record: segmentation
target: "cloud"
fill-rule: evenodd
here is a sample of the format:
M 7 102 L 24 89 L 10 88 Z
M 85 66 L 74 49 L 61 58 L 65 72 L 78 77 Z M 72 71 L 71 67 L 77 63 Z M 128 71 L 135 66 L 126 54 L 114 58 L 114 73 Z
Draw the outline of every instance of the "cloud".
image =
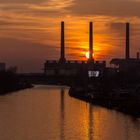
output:
M 98 15 L 115 16 L 121 16 L 127 17 L 132 16 L 136 16 L 140 17 L 140 1 L 126 0 L 92 0 L 94 1 L 88 0 L 76 0 L 75 3 L 75 5 L 70 8 L 72 12 L 72 13 L 80 15 Z
M 38 3 L 46 1 L 49 1 L 47 0 L 0 0 L 0 3 Z
M 11 65 L 18 66 L 20 73 L 21 71 L 34 72 L 41 71 L 41 68 L 43 68 L 43 63 L 44 63 L 46 59 L 58 59 L 58 51 L 56 46 L 43 45 L 43 44 L 36 43 L 32 43 L 28 41 L 23 40 L 19 40 L 10 38 L 0 38 L 0 57 L 1 61 L 5 62 L 9 65 L 7 66 Z M 51 56 L 50 54 L 51 52 Z
M 0 39 L 0 55 L 2 60 L 10 64 L 17 65 L 24 71 L 33 70 L 37 70 L 43 66 L 43 62 L 47 59 L 59 59 L 60 35 L 60 21 L 64 20 L 66 24 L 66 55 L 67 59 L 84 59 L 85 53 L 88 49 L 89 34 L 88 36 L 89 28 L 89 21 L 92 20 L 94 21 L 94 34 L 95 32 L 94 41 L 94 50 L 96 54 L 97 58 L 107 59 L 111 59 L 111 57 L 119 56 L 123 56 L 124 47 L 125 43 L 125 27 L 124 22 L 132 22 L 132 36 L 136 41 L 131 40 L 134 51 L 138 49 L 138 42 L 140 34 L 140 9 L 139 11 L 140 4 L 140 0 L 85 0 L 20 0 L 0 0 L 0 32 L 1 30 Z
M 122 30 L 125 26 L 125 24 L 121 22 L 117 22 L 113 23 L 107 23 L 107 27 L 108 26 L 113 29 L 116 30 Z
M 72 5 L 73 4 L 73 0 L 68 0 L 64 1 L 62 0 L 48 0 L 44 1 L 46 0 L 38 1 L 30 1 L 32 0 L 28 1 L 24 0 L 18 1 L 14 0 L 13 2 L 9 1 L 5 2 L 1 1 L 3 2 L 0 1 L 0 6 L 1 12 L 4 11 L 9 12 L 7 11 L 14 12 L 22 13 L 26 14 L 26 13 L 34 15 L 32 14 L 41 14 L 54 13 L 55 11 L 55 14 L 60 13 L 66 12 L 66 8 Z

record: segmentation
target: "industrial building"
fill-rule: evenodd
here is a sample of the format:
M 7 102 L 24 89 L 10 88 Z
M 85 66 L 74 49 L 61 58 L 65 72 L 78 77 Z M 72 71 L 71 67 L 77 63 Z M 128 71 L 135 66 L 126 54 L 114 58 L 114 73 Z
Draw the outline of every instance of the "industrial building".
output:
M 139 52 L 137 52 L 136 57 L 137 58 L 130 58 L 130 23 L 126 23 L 126 42 L 125 53 L 125 57 L 124 59 L 116 58 L 112 59 L 110 63 L 110 64 L 114 64 L 113 65 L 118 67 L 119 71 L 126 71 L 126 72 L 128 71 L 135 72 L 133 71 L 137 72 L 135 71 L 140 71 L 140 60 L 139 56 Z M 139 76 L 140 74 L 140 72 L 139 72 Z
M 106 67 L 106 62 L 104 61 L 95 61 L 93 57 L 93 24 L 91 21 L 89 24 L 89 59 L 87 61 L 71 60 L 67 60 L 65 56 L 65 26 L 64 22 L 61 22 L 61 42 L 60 59 L 58 60 L 46 60 L 45 64 L 44 65 L 44 72 L 46 76 L 74 76 L 79 75 L 86 74 L 90 77 L 99 77 L 103 72 Z

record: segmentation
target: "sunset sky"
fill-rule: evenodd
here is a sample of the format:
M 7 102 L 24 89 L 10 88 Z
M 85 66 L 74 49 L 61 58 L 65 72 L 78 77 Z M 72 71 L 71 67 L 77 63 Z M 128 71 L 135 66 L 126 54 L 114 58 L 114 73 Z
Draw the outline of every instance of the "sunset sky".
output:
M 114 57 L 124 57 L 125 37 L 125 23 L 130 21 L 131 25 L 131 57 L 135 57 L 137 51 L 140 51 L 140 45 L 139 41 L 140 37 L 140 0 L 0 0 L 0 62 L 6 62 L 8 66 L 13 65 L 18 66 L 20 72 L 39 72 L 43 68 L 43 64 L 46 59 L 54 60 L 59 58 L 60 44 L 60 23 L 62 20 L 65 21 L 66 34 L 66 58 L 71 60 L 75 59 L 82 60 L 86 60 L 85 54 L 88 50 L 88 40 L 89 22 L 92 21 L 94 22 L 94 54 L 96 60 L 104 60 L 110 61 Z

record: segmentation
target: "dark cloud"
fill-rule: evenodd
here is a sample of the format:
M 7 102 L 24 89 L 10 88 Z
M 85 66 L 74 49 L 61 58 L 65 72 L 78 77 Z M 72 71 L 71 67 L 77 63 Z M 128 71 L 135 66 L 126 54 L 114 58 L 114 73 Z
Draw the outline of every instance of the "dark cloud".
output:
M 126 23 L 122 22 L 114 22 L 110 23 L 107 23 L 106 26 L 107 27 L 109 31 L 114 32 L 114 33 L 119 35 L 118 38 L 123 37 L 125 37 L 126 25 Z M 140 29 L 139 24 L 131 24 L 130 22 L 130 32 L 132 37 L 135 38 L 137 38 L 135 37 L 140 35 Z
M 127 16 L 125 17 L 132 16 L 140 16 L 140 1 L 128 0 L 97 0 L 76 0 L 75 3 L 75 5 L 70 8 L 72 12 L 72 13 L 82 15 L 98 15 L 115 16 Z

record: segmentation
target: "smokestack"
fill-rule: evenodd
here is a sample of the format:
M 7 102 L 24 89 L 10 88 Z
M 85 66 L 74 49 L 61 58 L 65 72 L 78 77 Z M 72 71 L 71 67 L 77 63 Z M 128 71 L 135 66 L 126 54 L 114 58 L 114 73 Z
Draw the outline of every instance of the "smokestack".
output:
M 94 23 L 90 22 L 89 27 L 89 61 L 93 61 L 93 24 Z
M 137 59 L 140 59 L 140 55 L 138 51 L 137 54 Z
M 130 32 L 129 34 L 129 30 L 130 26 L 129 28 L 130 24 L 128 23 L 126 23 L 126 57 L 125 55 L 126 60 L 129 60 L 130 56 L 129 48 L 130 50 L 129 45 L 130 42 L 129 41 L 130 37 L 129 36 Z
M 64 21 L 62 21 L 61 24 L 61 47 L 60 60 L 58 60 L 62 63 L 65 63 L 66 59 L 65 58 L 65 36 L 64 25 Z

